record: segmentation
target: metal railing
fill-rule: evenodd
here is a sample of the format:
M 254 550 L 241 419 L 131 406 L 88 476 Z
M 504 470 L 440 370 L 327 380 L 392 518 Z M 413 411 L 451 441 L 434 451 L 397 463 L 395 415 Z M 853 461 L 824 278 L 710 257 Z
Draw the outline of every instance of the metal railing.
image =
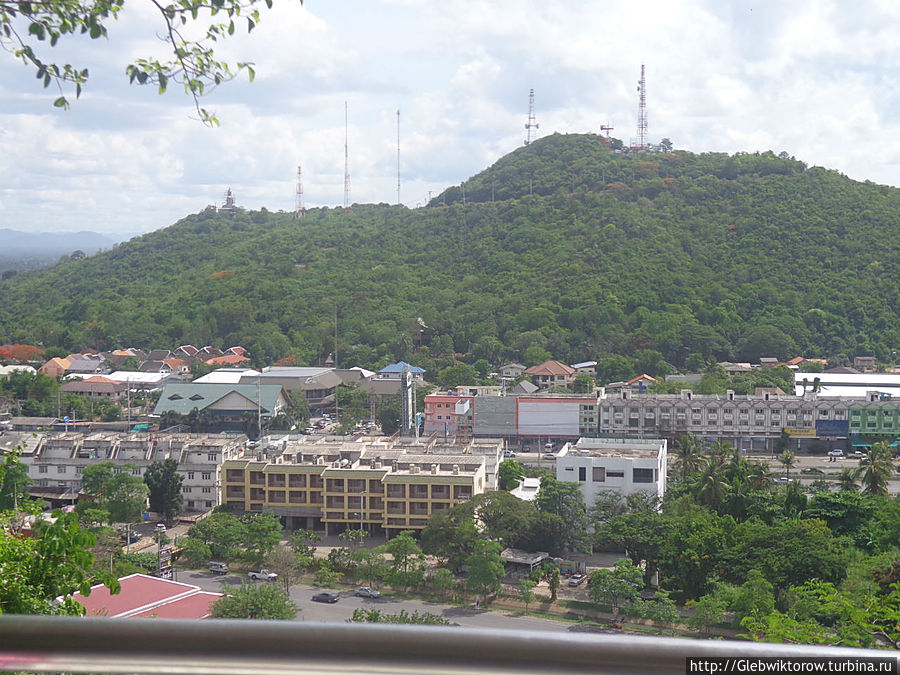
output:
M 897 658 L 896 652 L 742 642 L 648 637 L 617 634 L 563 633 L 376 624 L 339 624 L 281 621 L 126 619 L 0 615 L 0 671 L 88 673 L 211 673 L 269 675 L 292 673 L 401 673 L 470 675 L 492 673 L 687 673 L 687 658 L 796 658 L 825 657 L 854 660 L 867 657 Z

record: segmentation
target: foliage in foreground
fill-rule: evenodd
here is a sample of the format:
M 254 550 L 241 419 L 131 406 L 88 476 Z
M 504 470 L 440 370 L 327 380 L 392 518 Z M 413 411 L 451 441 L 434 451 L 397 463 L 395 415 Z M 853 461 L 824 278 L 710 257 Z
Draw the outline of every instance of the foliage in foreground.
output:
M 231 594 L 223 597 L 216 601 L 212 607 L 211 616 L 215 618 L 228 618 L 286 620 L 295 618 L 298 610 L 296 606 L 279 586 L 271 584 L 244 584 Z
M 415 611 L 410 614 L 405 609 L 395 614 L 386 613 L 379 610 L 369 610 L 358 607 L 346 622 L 353 623 L 380 623 L 403 624 L 434 625 L 453 626 L 457 624 L 432 613 Z

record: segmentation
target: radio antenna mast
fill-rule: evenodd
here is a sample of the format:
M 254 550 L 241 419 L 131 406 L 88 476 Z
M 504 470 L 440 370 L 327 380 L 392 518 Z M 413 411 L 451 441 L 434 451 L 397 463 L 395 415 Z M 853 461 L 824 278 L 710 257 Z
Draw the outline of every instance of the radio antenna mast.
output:
M 297 165 L 297 180 L 296 195 L 295 216 L 298 220 L 304 215 L 305 211 L 302 178 L 302 172 L 301 165 Z
M 637 150 L 644 151 L 648 150 L 647 143 L 647 132 L 648 126 L 646 106 L 646 91 L 645 68 L 644 63 L 641 66 L 641 76 L 638 83 L 639 101 L 638 121 L 637 132 L 638 137 Z
M 343 206 L 345 211 L 349 210 L 350 206 L 350 180 L 349 165 L 348 142 L 348 105 L 346 100 L 345 103 L 345 160 L 344 183 L 344 202 Z
M 534 89 L 532 88 L 529 93 L 529 107 L 528 120 L 525 125 L 526 133 L 526 139 L 523 145 L 529 145 L 532 139 L 532 129 L 538 129 L 539 127 L 535 120 L 534 105 Z
M 400 110 L 398 109 L 396 113 L 397 117 L 397 205 L 399 206 L 401 202 L 400 195 L 401 186 L 400 173 Z

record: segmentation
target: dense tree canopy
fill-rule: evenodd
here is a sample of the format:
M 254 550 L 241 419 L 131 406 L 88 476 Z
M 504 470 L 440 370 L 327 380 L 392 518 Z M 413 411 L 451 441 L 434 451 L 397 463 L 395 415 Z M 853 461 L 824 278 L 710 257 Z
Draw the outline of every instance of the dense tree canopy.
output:
M 472 371 L 457 367 L 457 360 L 524 361 L 551 356 L 564 362 L 597 359 L 600 384 L 650 371 L 661 375 L 668 367 L 765 356 L 827 357 L 838 365 L 863 352 L 887 361 L 900 340 L 900 288 L 888 271 L 900 265 L 900 192 L 766 153 L 733 155 L 677 152 L 641 157 L 611 153 L 597 135 L 551 135 L 517 150 L 466 182 L 466 202 L 458 188 L 450 188 L 425 208 L 413 210 L 385 205 L 359 205 L 351 209 L 312 209 L 299 222 L 286 213 L 205 210 L 104 253 L 0 281 L 0 334 L 5 342 L 60 346 L 67 349 L 172 346 L 185 343 L 245 346 L 258 366 L 289 356 L 299 364 L 321 363 L 334 349 L 336 307 L 338 364 L 377 368 L 401 358 L 426 362 L 434 379 L 444 370 L 447 384 L 468 381 Z M 637 164 L 655 163 L 655 178 L 640 174 Z M 416 353 L 423 341 L 431 351 Z

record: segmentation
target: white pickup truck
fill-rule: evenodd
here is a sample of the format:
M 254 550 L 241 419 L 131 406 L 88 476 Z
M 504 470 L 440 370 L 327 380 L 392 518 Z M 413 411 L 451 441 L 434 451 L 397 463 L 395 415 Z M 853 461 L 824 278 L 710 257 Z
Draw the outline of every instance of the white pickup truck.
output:
M 265 569 L 262 569 L 258 571 L 252 571 L 248 572 L 248 576 L 253 580 L 257 580 L 274 581 L 277 579 L 278 575 Z

